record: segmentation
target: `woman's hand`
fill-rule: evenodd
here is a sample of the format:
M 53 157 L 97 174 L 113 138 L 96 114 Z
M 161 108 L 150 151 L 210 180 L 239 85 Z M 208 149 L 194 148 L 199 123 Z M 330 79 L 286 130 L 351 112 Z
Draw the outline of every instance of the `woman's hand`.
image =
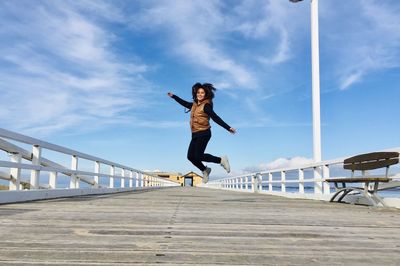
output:
M 168 92 L 167 95 L 172 98 L 174 95 L 172 92 Z
M 236 133 L 236 129 L 234 128 L 230 128 L 229 131 L 231 134 L 235 134 Z

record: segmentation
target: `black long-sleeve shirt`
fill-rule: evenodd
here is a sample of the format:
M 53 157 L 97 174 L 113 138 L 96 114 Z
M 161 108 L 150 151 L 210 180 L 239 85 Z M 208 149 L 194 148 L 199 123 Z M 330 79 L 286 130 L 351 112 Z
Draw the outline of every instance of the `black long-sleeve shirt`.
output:
M 204 106 L 204 112 L 216 123 L 222 127 L 229 131 L 231 127 L 226 123 L 215 113 L 211 104 L 207 103 Z M 177 102 L 183 106 L 188 109 L 192 109 L 193 102 L 188 102 L 175 95 L 171 97 L 177 101 Z M 207 130 L 194 133 L 192 133 L 192 136 L 203 135 L 206 133 L 210 132 L 211 135 L 211 133 L 210 129 Z

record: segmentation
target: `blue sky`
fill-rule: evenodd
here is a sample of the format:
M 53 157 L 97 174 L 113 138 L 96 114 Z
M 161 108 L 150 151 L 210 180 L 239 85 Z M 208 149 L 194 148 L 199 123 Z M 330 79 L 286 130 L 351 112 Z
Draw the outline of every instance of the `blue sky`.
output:
M 228 124 L 237 129 L 237 135 L 232 135 L 217 125 L 212 124 L 213 136 L 206 150 L 214 155 L 229 155 L 233 174 L 291 165 L 311 161 L 312 155 L 311 75 L 310 42 L 310 0 L 294 4 L 288 1 L 268 0 L 231 1 L 177 0 L 56 1 L 2 0 L 0 4 L 0 123 L 1 127 L 140 169 L 185 172 L 196 170 L 186 159 L 186 150 L 190 140 L 189 117 L 179 105 L 165 95 L 169 90 L 190 101 L 191 86 L 196 82 L 211 82 L 218 88 L 213 108 Z M 399 146 L 398 104 L 400 97 L 400 2 L 396 0 L 355 0 L 349 1 L 319 0 L 321 94 L 322 158 L 329 159 Z M 212 179 L 225 175 L 221 166 L 213 165 Z

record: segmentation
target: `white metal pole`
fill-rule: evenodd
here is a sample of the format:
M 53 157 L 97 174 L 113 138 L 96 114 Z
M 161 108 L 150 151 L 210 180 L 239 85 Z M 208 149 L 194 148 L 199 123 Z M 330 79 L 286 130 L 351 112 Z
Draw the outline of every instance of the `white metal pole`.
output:
M 320 118 L 320 82 L 319 59 L 319 37 L 318 14 L 318 0 L 311 0 L 311 39 L 312 45 L 311 46 L 312 53 L 312 101 L 313 123 L 313 151 L 314 161 L 321 161 L 321 141 Z

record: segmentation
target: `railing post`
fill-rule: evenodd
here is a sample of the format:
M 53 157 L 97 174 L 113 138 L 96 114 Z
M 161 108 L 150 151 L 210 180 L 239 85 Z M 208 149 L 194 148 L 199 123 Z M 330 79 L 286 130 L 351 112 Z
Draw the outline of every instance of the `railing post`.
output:
M 121 175 L 121 181 L 119 182 L 121 182 L 120 186 L 121 188 L 125 188 L 125 169 L 122 168 Z
M 109 188 L 114 188 L 114 181 L 115 171 L 115 167 L 116 166 L 112 165 L 110 167 L 110 176 L 111 174 L 109 181 Z
M 100 176 L 99 177 L 100 169 L 100 163 L 99 161 L 95 161 L 95 171 L 96 175 L 94 175 L 94 182 L 95 182 L 94 186 L 95 188 L 99 188 Z
M 313 169 L 314 175 L 314 194 L 322 194 L 322 189 L 321 172 L 321 167 L 314 167 L 314 171 Z
M 54 171 L 51 171 L 49 174 L 49 186 L 51 189 L 55 189 L 56 188 L 57 180 L 58 173 Z
M 258 191 L 261 192 L 262 192 L 262 185 L 263 187 L 262 180 L 263 176 L 261 174 L 257 174 L 258 178 L 257 182 L 258 180 Z
M 304 171 L 303 169 L 299 169 L 298 171 L 299 177 L 299 192 L 300 194 L 304 194 L 305 193 L 304 186 Z
M 41 162 L 41 147 L 38 145 L 33 145 L 32 156 L 32 165 L 35 165 L 40 166 Z M 38 170 L 31 170 L 30 185 L 30 189 L 38 189 L 39 187 L 40 171 Z
M 256 174 L 252 176 L 252 192 L 256 193 L 260 192 L 258 191 L 259 185 L 259 180 L 258 175 L 260 174 Z
M 273 192 L 273 182 L 272 184 L 273 180 L 273 176 L 272 173 L 268 173 L 268 181 L 269 179 L 268 183 L 269 187 L 269 192 Z
M 131 169 L 129 172 L 129 188 L 132 188 L 133 186 L 133 172 Z
M 20 190 L 20 185 L 21 169 L 19 168 L 10 168 L 10 175 L 11 179 L 9 183 L 9 190 Z M 19 164 L 21 163 L 21 159 L 22 157 L 20 153 L 14 152 L 16 153 L 10 153 L 10 158 L 11 162 L 17 163 Z
M 77 179 L 77 175 L 76 173 L 72 173 L 70 179 L 70 187 L 71 189 L 75 188 L 79 188 L 79 183 Z M 78 170 L 78 157 L 75 155 L 73 155 L 71 161 L 71 170 Z
M 323 177 L 324 179 L 329 178 L 330 174 L 330 170 L 328 165 L 324 165 L 323 168 Z M 328 182 L 324 181 L 323 184 L 324 188 L 323 192 L 325 195 L 329 195 L 330 193 L 330 184 Z
M 281 191 L 282 193 L 286 193 L 286 173 L 285 171 L 281 171 Z

